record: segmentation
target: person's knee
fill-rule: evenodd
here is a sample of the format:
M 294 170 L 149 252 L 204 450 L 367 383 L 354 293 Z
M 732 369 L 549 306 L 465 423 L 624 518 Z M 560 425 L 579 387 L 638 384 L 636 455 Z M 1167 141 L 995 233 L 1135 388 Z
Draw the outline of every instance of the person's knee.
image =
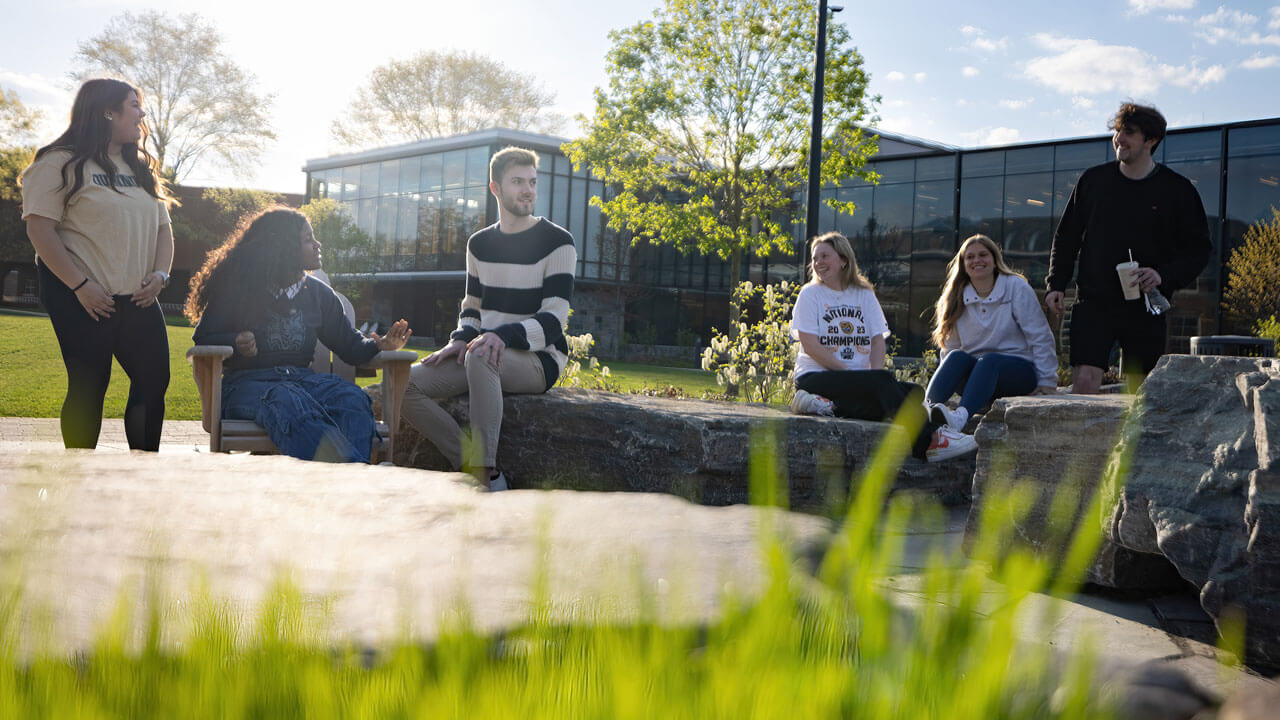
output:
M 479 375 L 497 377 L 499 376 L 499 370 L 489 358 L 489 356 L 482 356 L 469 350 L 465 355 L 464 364 L 468 378 L 472 378 Z

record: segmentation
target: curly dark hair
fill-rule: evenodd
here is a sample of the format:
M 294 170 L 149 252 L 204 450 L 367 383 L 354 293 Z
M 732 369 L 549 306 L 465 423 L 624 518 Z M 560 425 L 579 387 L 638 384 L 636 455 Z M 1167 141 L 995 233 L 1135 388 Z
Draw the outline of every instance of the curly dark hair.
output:
M 209 253 L 200 269 L 191 280 L 190 289 L 184 308 L 184 315 L 195 325 L 211 303 L 235 303 L 235 315 L 249 322 L 255 321 L 274 299 L 276 292 L 297 282 L 304 274 L 301 253 L 301 236 L 309 220 L 300 211 L 277 204 L 251 216 L 246 215 L 225 242 Z
M 1165 137 L 1167 129 L 1167 122 L 1161 113 L 1154 107 L 1141 105 L 1131 102 L 1122 104 L 1115 115 L 1108 123 L 1108 129 L 1113 130 L 1127 129 L 1140 131 L 1145 139 L 1157 141 L 1152 148 L 1153 153 Z
M 61 168 L 62 184 L 60 188 L 70 188 L 64 197 L 64 206 L 83 187 L 85 180 L 84 166 L 90 158 L 105 171 L 109 186 L 118 193 L 115 164 L 108 160 L 107 154 L 111 136 L 110 121 L 105 118 L 106 110 L 120 112 L 130 93 L 142 100 L 141 92 L 126 82 L 108 78 L 99 78 L 85 81 L 78 91 L 73 104 L 68 128 L 53 142 L 39 149 L 34 156 L 37 160 L 50 151 L 67 151 L 72 156 Z M 147 124 L 142 123 L 142 135 L 138 142 L 122 145 L 122 158 L 133 172 L 136 183 L 152 196 L 172 206 L 178 204 L 168 191 L 165 180 L 161 174 L 158 160 L 146 150 L 145 144 L 149 135 Z

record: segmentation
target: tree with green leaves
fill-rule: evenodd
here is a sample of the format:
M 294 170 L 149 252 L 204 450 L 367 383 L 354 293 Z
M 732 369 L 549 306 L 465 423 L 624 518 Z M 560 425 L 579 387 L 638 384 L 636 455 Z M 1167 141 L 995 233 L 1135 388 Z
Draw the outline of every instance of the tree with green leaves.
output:
M 223 48 L 223 38 L 214 26 L 196 13 L 172 17 L 152 9 L 135 14 L 127 12 L 113 18 L 101 34 L 79 44 L 76 59 L 81 68 L 78 74 L 82 79 L 106 73 L 127 81 L 140 89 L 155 153 L 165 173 L 178 183 L 203 162 L 215 162 L 243 175 L 275 136 L 268 123 L 273 96 L 256 91 L 254 77 L 231 60 Z
M 587 166 L 618 190 L 611 199 L 592 198 L 607 215 L 612 229 L 632 233 L 636 242 L 643 239 L 731 259 L 736 283 L 744 252 L 762 256 L 774 250 L 794 252 L 791 224 L 799 211 L 792 194 L 805 186 L 807 174 L 817 17 L 813 4 L 794 0 L 667 0 L 651 20 L 609 34 L 613 45 L 607 60 L 608 86 L 596 89 L 596 109 L 592 118 L 582 118 L 586 136 L 564 146 L 576 167 Z M 823 183 L 865 174 L 865 161 L 875 150 L 874 137 L 859 129 L 873 120 L 872 107 L 879 99 L 868 96 L 862 58 L 850 44 L 846 28 L 828 22 L 822 170 Z M 852 211 L 852 203 L 830 201 L 837 209 Z
M 1259 329 L 1269 321 L 1272 328 L 1280 316 L 1280 293 L 1276 292 L 1280 284 L 1280 209 L 1272 208 L 1271 220 L 1260 220 L 1249 227 L 1244 234 L 1243 243 L 1233 251 L 1227 263 L 1228 279 L 1223 294 L 1222 305 L 1227 314 L 1227 320 L 1239 330 L 1268 336 Z
M 184 203 L 171 211 L 174 234 L 198 252 L 205 253 L 218 246 L 227 239 L 243 219 L 255 215 L 268 207 L 283 202 L 283 196 L 277 193 L 239 188 L 205 188 L 197 199 L 182 198 Z
M 331 136 L 346 147 L 358 148 L 399 143 L 501 127 L 540 132 L 554 132 L 562 125 L 562 118 L 548 109 L 555 99 L 534 77 L 518 73 L 500 62 L 477 53 L 458 51 L 424 51 L 406 60 L 393 60 L 374 69 L 365 86 L 359 88 L 352 103 L 331 126 Z

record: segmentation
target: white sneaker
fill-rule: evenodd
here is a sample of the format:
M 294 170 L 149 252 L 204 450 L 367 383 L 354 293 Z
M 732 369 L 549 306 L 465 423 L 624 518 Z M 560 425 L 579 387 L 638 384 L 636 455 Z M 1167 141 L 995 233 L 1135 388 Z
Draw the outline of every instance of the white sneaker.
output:
M 965 455 L 978 450 L 978 444 L 973 436 L 953 431 L 946 427 L 940 427 L 934 434 L 926 453 L 927 462 L 937 462 Z
M 935 425 L 944 426 L 958 433 L 962 431 L 969 418 L 968 410 L 962 406 L 952 411 L 947 405 L 940 403 L 932 403 L 929 408 L 929 415 L 931 420 Z
M 505 475 L 501 471 L 490 477 L 488 491 L 492 492 L 507 491 L 509 488 Z
M 832 401 L 824 397 L 798 389 L 796 389 L 791 406 L 792 413 L 799 414 L 816 415 L 829 417 L 834 416 L 834 405 Z

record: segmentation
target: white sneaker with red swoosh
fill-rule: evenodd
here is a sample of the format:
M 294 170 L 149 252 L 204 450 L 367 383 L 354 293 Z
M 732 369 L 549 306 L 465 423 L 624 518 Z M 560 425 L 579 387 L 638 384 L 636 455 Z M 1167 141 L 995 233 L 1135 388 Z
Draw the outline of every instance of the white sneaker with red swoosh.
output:
M 965 455 L 978 450 L 978 444 L 973 436 L 953 431 L 946 427 L 940 427 L 934 434 L 926 453 L 927 462 L 937 462 Z

